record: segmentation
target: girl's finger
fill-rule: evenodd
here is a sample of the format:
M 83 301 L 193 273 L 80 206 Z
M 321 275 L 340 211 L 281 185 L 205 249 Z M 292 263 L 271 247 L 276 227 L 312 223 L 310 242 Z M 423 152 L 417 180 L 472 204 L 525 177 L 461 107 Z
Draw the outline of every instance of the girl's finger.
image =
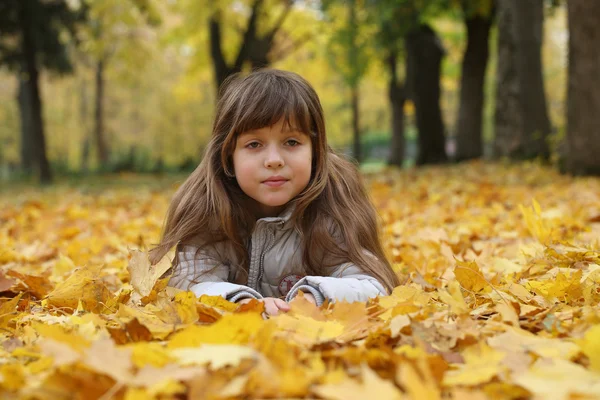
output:
M 286 312 L 290 310 L 290 307 L 288 303 L 281 299 L 275 299 L 275 303 L 279 309 Z
M 273 315 L 278 315 L 279 309 L 276 304 L 272 301 L 265 301 L 265 311 L 268 315 L 275 316 Z

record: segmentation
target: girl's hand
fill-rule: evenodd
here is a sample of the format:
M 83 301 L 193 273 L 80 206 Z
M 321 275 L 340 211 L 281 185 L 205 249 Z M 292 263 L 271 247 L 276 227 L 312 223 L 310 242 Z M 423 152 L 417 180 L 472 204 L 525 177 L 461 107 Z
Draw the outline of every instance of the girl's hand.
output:
M 267 297 L 262 300 L 265 306 L 265 313 L 269 316 L 273 316 L 278 315 L 280 311 L 283 312 L 287 312 L 291 309 L 288 303 L 281 299 L 271 297 Z

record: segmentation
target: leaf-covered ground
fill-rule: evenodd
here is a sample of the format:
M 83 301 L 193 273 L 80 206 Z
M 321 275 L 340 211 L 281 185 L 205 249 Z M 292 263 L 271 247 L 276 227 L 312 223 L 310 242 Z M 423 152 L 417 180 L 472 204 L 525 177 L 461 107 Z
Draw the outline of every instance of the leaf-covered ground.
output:
M 389 296 L 363 304 L 330 303 L 318 310 L 302 299 L 295 302 L 290 313 L 263 321 L 258 301 L 240 307 L 215 297 L 194 298 L 193 294 L 168 288 L 165 280 L 156 280 L 165 264 L 150 269 L 143 249 L 157 241 L 168 202 L 177 182 L 167 177 L 145 186 L 138 177 L 124 176 L 82 185 L 79 189 L 62 186 L 40 190 L 4 189 L 0 195 L 0 398 L 80 399 L 213 398 L 428 399 L 577 399 L 600 398 L 600 179 L 566 177 L 532 164 L 514 166 L 473 163 L 457 167 L 385 172 L 368 176 L 370 192 L 383 218 L 385 245 L 396 268 L 408 281 Z

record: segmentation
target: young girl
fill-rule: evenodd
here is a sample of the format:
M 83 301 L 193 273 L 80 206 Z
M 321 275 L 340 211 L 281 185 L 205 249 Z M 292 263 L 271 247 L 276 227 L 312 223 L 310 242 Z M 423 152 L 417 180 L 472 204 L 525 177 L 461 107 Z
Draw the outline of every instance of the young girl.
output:
M 175 194 L 169 209 L 161 242 L 150 254 L 154 264 L 170 249 L 177 246 L 169 284 L 202 295 L 219 295 L 233 302 L 246 302 L 253 298 L 264 301 L 266 313 L 270 315 L 289 310 L 289 303 L 301 290 L 308 300 L 320 306 L 324 300 L 363 301 L 389 292 L 400 282 L 384 255 L 378 234 L 375 210 L 370 203 L 355 166 L 334 153 L 327 143 L 323 113 L 319 98 L 310 84 L 296 74 L 279 70 L 265 69 L 244 76 L 233 76 L 222 86 L 211 138 L 201 163 Z

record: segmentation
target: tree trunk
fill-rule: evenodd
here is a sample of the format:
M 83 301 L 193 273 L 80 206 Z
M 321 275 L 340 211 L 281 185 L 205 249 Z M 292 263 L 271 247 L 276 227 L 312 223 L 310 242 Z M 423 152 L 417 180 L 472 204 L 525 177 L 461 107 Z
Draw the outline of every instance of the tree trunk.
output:
M 39 174 L 40 183 L 45 184 L 51 183 L 52 177 L 50 166 L 47 158 L 44 127 L 43 122 L 43 111 L 40 93 L 39 82 L 39 73 L 36 58 L 36 54 L 37 48 L 33 31 L 33 25 L 31 8 L 31 1 L 25 0 L 18 2 L 19 6 L 18 15 L 22 33 L 22 49 L 24 58 L 26 77 L 28 83 L 31 114 L 32 152 L 34 164 Z
M 19 78 L 18 99 L 21 128 L 21 168 L 24 173 L 28 175 L 32 173 L 34 165 L 33 154 L 33 143 L 32 120 L 31 104 L 32 104 L 30 96 L 31 92 L 31 88 L 28 80 L 23 76 L 25 72 L 21 72 Z
M 362 160 L 360 129 L 359 112 L 359 91 L 357 85 L 351 87 L 351 97 L 352 119 L 353 143 L 353 155 L 355 159 L 359 164 Z
M 467 31 L 467 47 L 463 58 L 461 84 L 459 113 L 456 134 L 457 146 L 455 158 L 458 161 L 480 158 L 483 154 L 482 135 L 482 126 L 484 95 L 484 82 L 489 53 L 489 33 L 492 25 L 493 15 L 486 17 L 477 15 L 465 20 Z
M 543 72 L 541 56 L 541 50 L 543 38 L 544 0 L 511 0 L 514 19 L 515 38 L 517 39 L 516 54 L 516 65 L 519 82 L 521 88 L 520 95 L 520 104 L 523 116 L 523 126 L 526 137 L 520 156 L 526 159 L 534 158 L 540 156 L 546 160 L 550 157 L 547 139 L 551 129 L 547 109 L 546 97 L 544 87 Z
M 390 79 L 388 89 L 388 94 L 390 102 L 392 118 L 391 129 L 391 140 L 390 147 L 389 164 L 401 167 L 403 166 L 405 151 L 404 124 L 404 105 L 406 98 L 405 88 L 403 82 L 398 82 L 397 71 L 397 55 L 394 51 L 390 56 L 388 60 L 388 66 L 390 73 Z
M 268 57 L 272 44 L 268 38 L 255 38 L 250 48 L 248 56 L 251 64 L 251 68 L 254 70 L 262 68 L 269 67 L 271 63 Z
M 80 167 L 83 172 L 87 172 L 89 168 L 90 164 L 90 156 L 91 138 L 90 140 L 91 133 L 89 130 L 88 117 L 89 109 L 88 104 L 87 85 L 85 79 L 82 79 L 80 89 L 80 125 L 82 129 L 83 133 L 82 153 L 81 158 L 81 165 Z
M 513 0 L 498 0 L 497 18 L 498 30 L 498 54 L 496 84 L 496 99 L 494 117 L 494 127 L 495 135 L 493 148 L 495 157 L 509 157 L 520 152 L 524 144 L 524 138 L 523 115 L 520 108 L 520 85 L 517 74 L 516 65 L 516 37 L 513 29 L 514 21 L 509 2 Z
M 101 166 L 107 166 L 109 158 L 105 135 L 104 126 L 104 62 L 101 58 L 96 65 L 96 75 L 95 79 L 96 87 L 95 118 L 95 137 L 98 154 L 99 162 Z
M 441 61 L 444 54 L 444 50 L 439 39 L 433 30 L 429 26 L 423 25 L 422 26 L 408 34 L 406 40 L 407 56 L 407 82 L 409 82 L 409 95 L 415 104 L 418 132 L 418 143 L 419 147 L 416 163 L 418 165 L 442 163 L 447 161 L 445 149 L 445 136 L 440 104 L 440 75 Z
M 226 62 L 222 51 L 221 42 L 221 24 L 219 11 L 215 11 L 211 16 L 209 22 L 210 47 L 210 51 L 215 77 L 215 84 L 217 92 L 228 76 L 234 73 L 241 71 L 241 64 L 238 69 L 231 68 Z
M 248 62 L 253 70 L 270 66 L 272 61 L 269 56 L 273 46 L 275 36 L 287 18 L 292 8 L 293 2 L 283 1 L 284 8 L 276 19 L 271 29 L 261 36 L 259 36 L 258 23 L 258 18 L 263 12 L 262 8 L 265 0 L 253 0 L 247 26 L 242 39 L 235 62 L 231 66 L 226 62 L 221 45 L 221 11 L 217 8 L 214 9 L 209 19 L 210 52 L 215 76 L 215 85 L 218 91 L 221 86 L 228 76 L 241 71 L 244 64 Z
M 567 118 L 568 122 L 567 139 L 566 170 L 572 174 L 583 175 L 591 174 L 600 175 L 600 90 L 600 68 L 600 48 L 598 44 L 600 40 L 600 2 L 583 0 L 568 0 L 569 48 Z
M 236 59 L 233 65 L 228 65 L 224 56 L 221 44 L 221 14 L 219 9 L 215 9 L 211 15 L 209 21 L 210 50 L 215 74 L 215 80 L 217 92 L 229 75 L 240 72 L 245 62 L 251 60 L 250 55 L 253 46 L 257 39 L 257 21 L 264 0 L 254 0 L 252 6 L 250 15 Z

